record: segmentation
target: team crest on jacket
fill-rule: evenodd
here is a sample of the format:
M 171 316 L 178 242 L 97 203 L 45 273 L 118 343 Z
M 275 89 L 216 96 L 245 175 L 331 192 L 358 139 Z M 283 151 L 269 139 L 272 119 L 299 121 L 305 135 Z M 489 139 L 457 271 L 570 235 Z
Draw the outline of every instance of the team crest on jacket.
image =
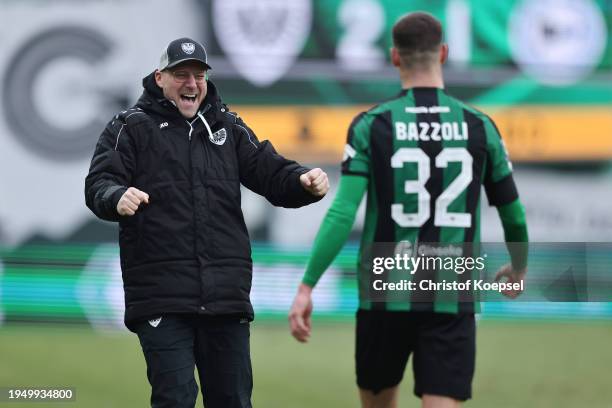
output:
M 225 128 L 223 128 L 209 135 L 209 140 L 213 143 L 217 145 L 223 145 L 225 142 L 227 137 L 227 133 Z

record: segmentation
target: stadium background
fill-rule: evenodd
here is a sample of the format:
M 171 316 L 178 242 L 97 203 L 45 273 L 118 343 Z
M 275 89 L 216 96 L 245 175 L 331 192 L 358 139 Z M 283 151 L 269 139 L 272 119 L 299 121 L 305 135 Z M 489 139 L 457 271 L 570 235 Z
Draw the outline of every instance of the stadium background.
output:
M 213 80 L 227 103 L 253 127 L 261 139 L 269 138 L 287 156 L 324 168 L 336 182 L 347 127 L 355 113 L 398 92 L 400 84 L 386 56 L 390 43 L 389 31 L 396 18 L 409 10 L 429 10 L 444 22 L 451 53 L 446 73 L 448 91 L 490 114 L 497 121 L 515 167 L 515 176 L 527 213 L 531 239 L 540 242 L 611 242 L 612 232 L 612 167 L 612 2 L 608 0 L 401 0 L 327 0 L 97 1 L 1 1 L 0 11 L 0 386 L 75 386 L 78 401 L 66 406 L 141 406 L 146 399 L 146 378 L 137 342 L 122 326 L 123 301 L 115 226 L 95 220 L 83 204 L 83 181 L 99 131 L 113 114 L 133 103 L 141 91 L 140 80 L 156 66 L 163 44 L 184 34 L 202 41 L 208 47 Z M 245 190 L 242 203 L 254 246 L 255 269 L 252 297 L 258 320 L 253 324 L 254 403 L 266 407 L 355 406 L 352 357 L 352 323 L 357 300 L 353 267 L 361 223 L 357 221 L 351 241 L 317 287 L 315 331 L 311 346 L 303 347 L 292 341 L 283 323 L 308 255 L 308 249 L 334 193 L 315 206 L 293 211 L 275 208 Z M 612 407 L 612 392 L 607 385 L 611 373 L 612 303 L 530 303 L 485 303 L 480 321 L 476 400 L 467 406 Z M 494 210 L 483 207 L 483 241 L 499 242 L 504 238 Z M 409 377 L 403 385 L 403 401 L 412 401 Z

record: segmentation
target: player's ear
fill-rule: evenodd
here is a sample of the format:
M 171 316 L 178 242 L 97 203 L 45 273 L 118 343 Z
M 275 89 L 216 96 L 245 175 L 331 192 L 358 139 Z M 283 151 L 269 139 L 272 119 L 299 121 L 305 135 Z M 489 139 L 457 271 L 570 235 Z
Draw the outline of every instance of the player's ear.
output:
M 399 68 L 400 66 L 400 57 L 398 49 L 395 47 L 391 47 L 390 50 L 391 59 L 392 65 Z
M 440 63 L 443 64 L 448 60 L 449 49 L 448 44 L 444 43 L 443 43 L 440 48 Z

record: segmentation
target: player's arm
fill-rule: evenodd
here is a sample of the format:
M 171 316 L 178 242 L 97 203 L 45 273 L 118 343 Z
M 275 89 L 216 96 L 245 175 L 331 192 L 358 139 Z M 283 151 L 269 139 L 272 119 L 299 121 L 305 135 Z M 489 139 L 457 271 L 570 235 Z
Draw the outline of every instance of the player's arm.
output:
M 497 207 L 498 212 L 504 231 L 504 235 L 506 243 L 518 243 L 519 245 L 509 245 L 509 250 L 511 258 L 512 267 L 517 270 L 522 270 L 526 268 L 527 264 L 527 258 L 528 254 L 526 250 L 528 239 L 528 234 L 525 209 L 519 198 L 510 203 Z M 524 243 L 526 245 L 520 245 Z
M 311 323 L 310 318 L 313 307 L 311 297 L 312 290 L 321 276 L 341 249 L 351 230 L 359 204 L 367 188 L 370 171 L 370 154 L 369 143 L 372 118 L 365 113 L 360 113 L 353 121 L 349 127 L 342 166 L 342 174 L 336 196 L 322 223 L 315 240 L 312 252 L 302 282 L 299 287 L 289 314 L 289 321 L 292 335 L 299 341 L 304 342 L 308 339 L 311 329 Z
M 289 314 L 289 320 L 292 334 L 298 341 L 306 342 L 310 334 L 311 324 L 310 317 L 312 310 L 311 292 L 324 272 L 330 265 L 342 248 L 349 235 L 353 225 L 358 208 L 368 184 L 368 179 L 362 176 L 346 174 L 342 176 L 340 180 L 337 194 L 322 223 L 314 242 L 312 251 L 301 283 L 299 287 Z
M 504 236 L 511 259 L 511 263 L 502 266 L 496 274 L 495 279 L 500 280 L 505 277 L 509 283 L 519 282 L 523 280 L 527 271 L 528 249 L 528 236 L 525 210 L 519 199 L 518 192 L 513 177 L 511 164 L 499 133 L 492 120 L 488 119 L 484 123 L 487 136 L 487 162 L 485 172 L 484 186 L 490 204 L 496 206 L 504 231 Z M 516 291 L 507 291 L 503 294 L 513 299 L 521 293 Z
M 502 266 L 496 273 L 495 280 L 499 281 L 505 278 L 508 283 L 519 283 L 524 280 L 527 271 L 528 249 L 528 237 L 525 210 L 518 198 L 511 203 L 497 207 L 499 216 L 503 225 L 505 239 L 511 260 L 511 263 Z M 507 290 L 502 293 L 509 298 L 515 298 L 522 292 L 513 290 Z

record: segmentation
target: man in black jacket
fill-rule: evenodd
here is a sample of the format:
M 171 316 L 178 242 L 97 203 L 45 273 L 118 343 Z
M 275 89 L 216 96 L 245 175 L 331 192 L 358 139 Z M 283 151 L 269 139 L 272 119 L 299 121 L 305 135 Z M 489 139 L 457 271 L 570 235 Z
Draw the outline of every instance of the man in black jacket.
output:
M 85 183 L 86 205 L 101 219 L 119 222 L 119 237 L 126 309 L 125 325 L 138 335 L 147 363 L 147 375 L 152 387 L 151 404 L 156 407 L 194 407 L 198 390 L 193 373 L 196 364 L 206 407 L 250 407 L 252 380 L 249 347 L 249 323 L 254 316 L 249 297 L 252 271 L 251 248 L 240 204 L 240 184 L 264 196 L 274 205 L 295 208 L 318 201 L 329 189 L 327 175 L 320 169 L 310 170 L 280 156 L 268 141 L 259 142 L 252 130 L 222 102 L 213 83 L 207 79 L 209 67 L 204 46 L 188 38 L 181 38 L 170 43 L 163 53 L 159 68 L 143 79 L 144 92 L 135 106 L 115 116 L 100 136 Z

